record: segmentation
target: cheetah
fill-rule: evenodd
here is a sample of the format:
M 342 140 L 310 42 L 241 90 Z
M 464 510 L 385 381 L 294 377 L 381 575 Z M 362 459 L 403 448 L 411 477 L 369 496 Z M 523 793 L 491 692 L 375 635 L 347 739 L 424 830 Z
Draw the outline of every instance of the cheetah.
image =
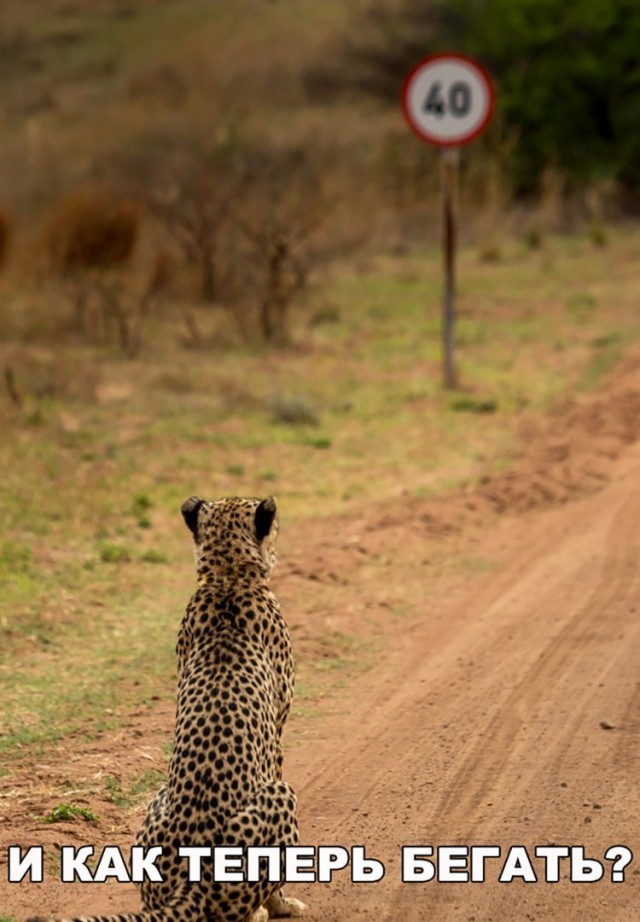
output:
M 296 797 L 290 785 L 282 780 L 282 730 L 290 709 L 294 680 L 289 632 L 267 580 L 276 562 L 275 543 L 278 528 L 275 499 L 224 498 L 210 503 L 194 495 L 185 501 L 180 510 L 193 536 L 198 584 L 181 622 L 177 644 L 178 698 L 173 751 L 166 784 L 155 794 L 135 843 L 146 848 L 162 845 L 162 855 L 155 861 L 163 882 L 143 881 L 140 886 L 143 909 L 140 913 L 94 918 L 90 922 L 263 922 L 273 916 L 301 916 L 306 908 L 301 901 L 284 897 L 278 883 L 268 882 L 266 870 L 258 882 L 226 883 L 214 881 L 211 862 L 203 862 L 200 883 L 187 880 L 187 860 L 178 855 L 178 846 L 293 846 L 298 844 Z

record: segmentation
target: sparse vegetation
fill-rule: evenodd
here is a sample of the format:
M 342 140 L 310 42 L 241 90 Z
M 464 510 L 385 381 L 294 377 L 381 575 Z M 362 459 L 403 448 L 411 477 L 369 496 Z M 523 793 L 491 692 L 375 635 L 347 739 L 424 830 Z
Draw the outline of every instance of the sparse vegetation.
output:
M 53 808 L 42 818 L 43 822 L 50 824 L 73 821 L 77 819 L 81 819 L 90 822 L 97 822 L 100 820 L 91 809 L 66 803 L 62 803 Z
M 2 606 L 0 612 L 0 749 L 7 760 L 42 751 L 73 731 L 95 735 L 120 722 L 130 706 L 173 697 L 175 627 L 190 586 L 191 562 L 177 511 L 183 498 L 197 490 L 214 495 L 276 491 L 287 523 L 357 508 L 405 489 L 418 498 L 451 486 L 451 466 L 462 484 L 486 465 L 508 459 L 523 407 L 535 414 L 565 392 L 599 385 L 627 345 L 640 338 L 636 301 L 638 230 L 605 225 L 603 207 L 590 208 L 592 225 L 607 229 L 603 247 L 590 229 L 560 239 L 549 216 L 560 189 L 549 180 L 548 208 L 525 213 L 512 239 L 506 223 L 481 251 L 470 211 L 469 245 L 460 250 L 458 343 L 462 391 L 447 396 L 440 390 L 440 253 L 427 243 L 437 238 L 434 161 L 411 137 L 381 118 L 371 135 L 363 124 L 361 142 L 344 131 L 344 109 L 308 111 L 301 72 L 319 33 L 327 40 L 345 19 L 344 4 L 330 2 L 307 13 L 318 20 L 301 39 L 297 76 L 284 79 L 262 122 L 254 112 L 229 113 L 216 99 L 219 132 L 211 142 L 218 158 L 209 175 L 202 148 L 187 147 L 193 172 L 177 179 L 180 219 L 170 179 L 171 151 L 155 151 L 148 176 L 125 171 L 124 156 L 158 131 L 172 93 L 186 94 L 182 116 L 173 111 L 169 129 L 203 136 L 197 82 L 173 60 L 175 82 L 165 71 L 163 97 L 148 105 L 142 124 L 133 116 L 141 92 L 155 94 L 156 83 L 131 74 L 132 97 L 108 99 L 109 78 L 95 78 L 96 119 L 105 119 L 98 150 L 91 120 L 82 135 L 80 108 L 63 123 L 54 105 L 40 122 L 52 159 L 38 171 L 38 189 L 19 185 L 2 200 L 19 206 L 9 225 L 11 248 L 3 276 L 3 331 L 0 462 L 5 473 L 0 489 Z M 43 240 L 56 272 L 33 285 L 38 250 L 22 249 L 29 279 L 11 270 L 20 230 L 27 237 L 43 211 L 54 215 Z M 171 1 L 157 8 L 159 34 L 180 22 L 186 33 L 230 15 L 208 4 L 179 6 Z M 263 48 L 265 21 L 278 40 L 290 29 L 293 0 L 262 7 L 253 49 Z M 302 690 L 324 673 L 338 678 L 351 667 L 334 647 L 314 671 L 315 647 L 302 656 Z M 87 31 L 70 52 L 69 72 L 110 56 Z M 88 189 L 79 162 L 114 191 L 113 198 L 67 190 Z M 178 241 L 178 225 L 191 220 L 191 236 L 204 233 L 199 257 Z M 315 579 L 299 599 L 300 611 L 316 612 L 324 589 Z M 134 803 L 136 786 L 114 779 L 107 791 L 114 802 Z M 41 24 L 45 59 L 55 16 L 50 10 Z M 226 191 L 216 185 L 235 156 L 239 163 Z M 317 135 L 317 117 L 327 134 L 311 157 L 308 139 Z M 141 11 L 133 16 L 140 38 L 150 22 Z M 209 230 L 199 232 L 196 209 L 205 207 Z M 264 151 L 270 169 L 260 178 L 254 166 Z M 68 77 L 56 70 L 51 97 Z M 115 22 L 109 42 L 125 41 Z M 221 310 L 202 302 L 214 293 Z M 69 330 L 69 299 L 76 307 Z
M 155 564 L 165 564 L 169 562 L 167 557 L 161 552 L 153 548 L 150 548 L 141 554 L 140 560 L 143 562 Z
M 0 564 L 4 600 L 0 617 L 0 691 L 4 702 L 0 750 L 17 757 L 84 725 L 85 732 L 119 722 L 129 703 L 173 695 L 175 625 L 190 585 L 191 563 L 177 512 L 184 497 L 198 490 L 213 496 L 270 491 L 273 482 L 287 523 L 352 508 L 398 490 L 398 481 L 433 495 L 448 482 L 452 463 L 463 480 L 493 459 L 508 457 L 521 410 L 539 411 L 563 393 L 599 383 L 628 343 L 638 339 L 635 257 L 639 235 L 628 230 L 613 233 L 607 249 L 594 249 L 587 237 L 546 240 L 546 251 L 553 254 L 553 270 L 540 271 L 547 254 L 530 253 L 513 241 L 498 267 L 478 261 L 475 247 L 461 251 L 460 368 L 464 391 L 446 396 L 439 389 L 439 255 L 382 257 L 366 271 L 341 271 L 317 297 L 336 306 L 339 320 L 306 331 L 307 350 L 288 350 L 276 357 L 238 345 L 215 353 L 182 351 L 174 341 L 181 318 L 167 318 L 156 335 L 166 361 L 161 368 L 146 354 L 129 366 L 111 354 L 97 360 L 95 389 L 55 390 L 37 426 L 25 418 L 27 391 L 24 372 L 15 381 L 25 396 L 25 408 L 17 408 L 6 394 L 0 412 L 11 437 L 0 444 L 0 458 L 5 474 L 0 497 L 4 527 Z M 83 345 L 70 342 L 57 348 L 57 361 L 83 375 Z M 144 678 L 138 687 L 127 681 L 135 668 Z M 21 661 L 20 678 L 9 666 L 18 655 Z M 449 401 L 465 398 L 457 413 Z
M 525 245 L 532 250 L 537 250 L 541 248 L 543 240 L 542 234 L 539 227 L 535 225 L 529 225 L 525 231 L 524 238 Z
M 289 425 L 306 425 L 315 426 L 319 425 L 319 417 L 317 411 L 308 398 L 301 396 L 292 396 L 277 394 L 271 399 L 271 407 L 274 420 Z
M 475 491 L 493 493 L 485 478 L 518 472 L 520 440 L 568 402 L 589 402 L 640 336 L 637 302 L 638 226 L 618 224 L 621 176 L 629 177 L 635 134 L 612 166 L 568 182 L 574 164 L 538 155 L 548 136 L 507 135 L 499 119 L 461 158 L 457 341 L 460 389 L 445 393 L 440 386 L 441 267 L 437 153 L 419 143 L 400 121 L 396 88 L 389 106 L 344 93 L 344 75 L 324 66 L 348 34 L 369 37 L 355 27 L 371 4 L 300 0 L 239 4 L 193 0 L 13 3 L 3 9 L 0 177 L 0 498 L 0 750 L 4 785 L 36 768 L 26 816 L 50 823 L 70 822 L 86 840 L 84 823 L 100 823 L 93 833 L 121 838 L 165 776 L 143 768 L 164 765 L 175 697 L 175 633 L 194 579 L 190 539 L 178 512 L 186 495 L 277 494 L 282 528 L 274 587 L 298 622 L 292 625 L 299 681 L 289 740 L 294 744 L 314 732 L 311 720 L 348 699 L 348 683 L 375 660 L 377 618 L 401 633 L 424 603 L 413 579 L 435 572 L 479 580 L 492 564 L 458 541 L 454 563 L 447 563 L 439 538 L 453 533 L 420 508 L 415 548 L 384 534 L 386 510 L 397 499 L 418 506 L 460 501 L 472 519 Z M 530 197 L 514 200 L 513 168 L 522 177 L 522 139 L 534 144 Z M 622 57 L 607 75 L 631 81 L 602 106 L 615 111 L 636 90 Z M 518 15 L 539 17 L 534 0 L 501 3 L 507 28 L 518 31 Z M 567 55 L 557 34 L 583 15 L 566 8 L 549 27 L 553 54 Z M 59 873 L 58 827 L 41 827 L 50 873 Z M 325 528 L 313 560 L 305 560 L 295 542 Z M 509 71 L 499 112 L 513 105 L 517 66 Z M 407 33 L 421 58 L 428 17 Z M 89 771 L 65 754 L 87 746 L 95 760 Z M 357 618 L 368 639 L 346 633 L 356 599 Z M 113 759 L 107 748 L 116 735 L 131 758 Z M 622 433 L 636 432 L 636 404 L 631 400 Z M 564 433 L 558 432 L 552 462 L 564 465 Z M 540 455 L 538 491 L 546 496 L 546 456 Z M 423 0 L 388 0 L 393 15 Z M 603 441 L 594 478 L 614 450 Z M 602 31 L 620 14 L 601 5 Z M 375 587 L 363 604 L 360 575 Z M 553 119 L 579 95 L 575 84 Z
M 500 132 L 512 141 L 509 180 L 519 195 L 539 191 L 546 170 L 558 167 L 569 184 L 587 184 L 599 177 L 613 177 L 638 194 L 638 141 L 626 128 L 630 112 L 638 102 L 638 85 L 625 76 L 625 40 L 640 24 L 639 9 L 630 2 L 604 6 L 597 2 L 583 2 L 569 13 L 561 0 L 547 0 L 543 7 L 537 0 L 495 0 L 488 4 L 473 4 L 465 0 L 375 0 L 361 14 L 359 24 L 342 43 L 343 54 L 336 53 L 330 60 L 339 62 L 340 74 L 334 74 L 334 85 L 353 86 L 395 104 L 405 75 L 415 62 L 430 53 L 454 49 L 481 59 L 491 71 L 500 91 L 501 117 L 493 132 L 494 143 Z M 558 99 L 559 80 L 567 85 L 567 91 Z
M 488 397 L 481 397 L 471 394 L 459 394 L 451 398 L 448 404 L 450 409 L 457 412 L 465 412 L 485 414 L 486 413 L 495 413 L 498 409 L 498 404 L 495 399 Z
M 129 157 L 124 169 L 126 178 L 138 198 L 161 224 L 184 258 L 197 274 L 197 297 L 207 304 L 223 300 L 231 282 L 228 265 L 223 265 L 223 237 L 228 234 L 230 214 L 247 180 L 246 170 L 238 162 L 237 152 L 232 142 L 211 140 L 208 132 L 203 136 L 186 134 L 183 138 L 174 130 L 170 135 L 146 137 Z M 158 276 L 157 261 L 154 275 Z
M 128 562 L 132 559 L 129 549 L 122 545 L 105 542 L 100 546 L 100 559 L 106 563 L 117 563 Z
M 109 800 L 118 806 L 126 809 L 135 806 L 144 801 L 148 801 L 150 793 L 156 791 L 165 779 L 164 773 L 154 770 L 150 770 L 143 773 L 133 780 L 126 790 L 122 787 L 120 780 L 114 776 L 106 776 L 105 785 Z

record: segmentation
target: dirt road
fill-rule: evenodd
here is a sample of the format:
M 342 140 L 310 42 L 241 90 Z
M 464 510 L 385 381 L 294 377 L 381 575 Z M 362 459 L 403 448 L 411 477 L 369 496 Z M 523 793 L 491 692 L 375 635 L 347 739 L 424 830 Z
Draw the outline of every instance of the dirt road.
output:
M 354 712 L 330 723 L 312 753 L 296 750 L 288 765 L 302 804 L 304 842 L 367 846 L 367 853 L 384 861 L 388 873 L 378 884 L 352 884 L 343 871 L 332 886 L 313 884 L 303 888 L 313 919 L 344 920 L 358 914 L 365 918 L 456 920 L 638 920 L 638 862 L 628 865 L 624 883 L 610 883 L 612 861 L 603 861 L 606 873 L 600 883 L 571 883 L 563 866 L 559 883 L 544 883 L 544 862 L 533 860 L 539 883 L 497 883 L 503 861 L 488 860 L 485 883 L 401 883 L 401 845 L 499 845 L 505 856 L 511 845 L 523 845 L 533 858 L 535 845 L 585 846 L 585 855 L 601 859 L 609 846 L 621 844 L 640 852 L 640 451 L 627 454 L 608 488 L 587 500 L 501 523 L 488 541 L 496 568 L 469 592 L 425 601 L 423 613 L 406 624 L 402 635 L 390 634 L 388 651 L 374 671 L 363 676 L 353 692 Z
M 640 919 L 640 510 L 640 445 L 626 428 L 614 448 L 609 430 L 598 457 L 606 459 L 606 485 L 589 496 L 515 515 L 485 515 L 488 491 L 459 505 L 482 513 L 444 538 L 446 558 L 460 563 L 434 578 L 431 550 L 425 551 L 425 528 L 440 522 L 442 534 L 450 529 L 433 512 L 410 515 L 411 501 L 394 513 L 365 515 L 337 540 L 322 522 L 310 528 L 277 581 L 296 638 L 303 644 L 323 620 L 372 641 L 373 665 L 337 691 L 320 715 L 303 723 L 304 733 L 288 747 L 284 774 L 298 790 L 303 844 L 365 846 L 368 855 L 383 861 L 387 872 L 379 883 L 352 884 L 348 871 L 338 872 L 331 884 L 298 884 L 288 889 L 309 904 L 309 922 L 344 922 L 350 918 L 452 922 L 500 922 L 504 920 L 563 920 L 630 922 Z M 97 805 L 105 821 L 100 830 L 43 827 L 33 816 L 52 806 L 33 778 L 86 774 L 117 763 L 164 764 L 163 743 L 171 732 L 172 708 L 163 708 L 152 718 L 144 713 L 94 747 L 83 742 L 70 761 L 62 754 L 13 778 L 2 802 L 2 849 L 11 842 L 52 845 L 58 841 L 129 845 L 139 818 Z M 0 886 L 0 909 L 21 919 L 32 911 L 62 913 L 132 911 L 139 905 L 133 886 L 64 885 L 51 879 L 40 885 Z M 503 857 L 487 860 L 485 883 L 403 883 L 401 877 L 401 846 L 500 846 Z M 603 862 L 604 878 L 596 883 L 570 882 L 568 860 L 561 861 L 559 883 L 544 882 L 544 862 L 535 856 L 535 846 L 584 846 L 586 856 Z M 294 614 L 300 579 L 330 571 L 336 585 L 314 628 Z M 497 882 L 510 846 L 525 846 L 539 881 Z M 620 883 L 611 883 L 612 860 L 603 859 L 607 848 L 626 845 L 636 854 Z M 482 563 L 465 571 L 462 560 Z M 142 763 L 140 740 L 149 744 Z M 592 454 L 599 434 L 593 431 L 590 443 Z

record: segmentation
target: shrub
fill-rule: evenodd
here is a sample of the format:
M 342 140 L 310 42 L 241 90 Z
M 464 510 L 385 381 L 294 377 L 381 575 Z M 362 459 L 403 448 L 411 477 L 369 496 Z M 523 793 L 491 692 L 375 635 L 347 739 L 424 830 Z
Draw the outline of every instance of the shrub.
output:
M 140 560 L 147 563 L 156 564 L 164 564 L 168 562 L 168 559 L 165 554 L 153 548 L 149 548 L 141 555 Z
M 131 554 L 127 548 L 121 545 L 107 542 L 104 542 L 99 549 L 101 561 L 105 563 L 123 563 L 130 562 L 131 558 Z
M 636 70 L 636 37 L 640 28 L 640 6 L 633 0 L 568 4 L 562 0 L 488 0 L 482 3 L 463 0 L 374 0 L 342 59 L 343 81 L 397 104 L 404 78 L 410 68 L 429 53 L 456 49 L 481 59 L 497 82 L 500 116 L 494 129 L 515 140 L 510 160 L 515 192 L 526 194 L 539 191 L 541 179 L 548 168 L 555 167 L 575 185 L 614 176 L 628 189 L 640 193 L 640 136 L 634 128 L 640 93 Z
M 484 414 L 493 413 L 498 410 L 498 402 L 493 398 L 487 398 L 477 397 L 471 394 L 464 394 L 452 397 L 448 403 L 449 409 L 455 412 L 465 412 L 477 414 Z
M 238 155 L 235 135 L 211 138 L 209 130 L 203 134 L 193 127 L 181 128 L 172 125 L 170 130 L 159 129 L 137 139 L 135 145 L 122 151 L 117 168 L 136 196 L 165 229 L 186 261 L 198 274 L 198 296 L 207 304 L 224 299 L 227 280 L 223 256 L 230 212 L 242 190 L 246 179 L 246 172 Z M 156 274 L 163 282 L 170 266 L 161 262 L 156 264 Z
M 277 394 L 271 399 L 271 409 L 274 422 L 290 425 L 305 425 L 318 426 L 320 421 L 316 410 L 305 396 L 289 396 Z
M 104 270 L 123 266 L 130 261 L 138 238 L 139 228 L 139 210 L 132 201 L 111 202 L 107 196 L 99 192 L 77 191 L 56 202 L 45 227 L 44 240 L 50 266 L 54 272 L 62 277 L 71 277 L 88 270 Z

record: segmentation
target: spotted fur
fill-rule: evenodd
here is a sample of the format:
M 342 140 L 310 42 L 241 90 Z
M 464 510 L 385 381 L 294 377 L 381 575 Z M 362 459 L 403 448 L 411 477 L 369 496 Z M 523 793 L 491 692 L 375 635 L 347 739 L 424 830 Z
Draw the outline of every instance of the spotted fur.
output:
M 281 733 L 291 705 L 294 681 L 289 632 L 267 580 L 275 563 L 276 505 L 273 497 L 263 500 L 231 498 L 210 502 L 191 496 L 182 506 L 182 514 L 194 538 L 198 584 L 184 615 L 177 640 L 178 698 L 174 743 L 167 783 L 156 793 L 135 842 L 145 848 L 163 845 L 163 853 L 156 863 L 164 882 L 141 884 L 143 912 L 90 920 L 101 922 L 262 922 L 271 916 L 301 916 L 305 905 L 283 896 L 279 885 L 264 878 L 257 882 L 221 883 L 213 881 L 210 862 L 203 862 L 200 883 L 187 881 L 187 861 L 176 854 L 179 845 L 207 846 L 218 845 L 297 845 L 296 795 L 282 778 Z

